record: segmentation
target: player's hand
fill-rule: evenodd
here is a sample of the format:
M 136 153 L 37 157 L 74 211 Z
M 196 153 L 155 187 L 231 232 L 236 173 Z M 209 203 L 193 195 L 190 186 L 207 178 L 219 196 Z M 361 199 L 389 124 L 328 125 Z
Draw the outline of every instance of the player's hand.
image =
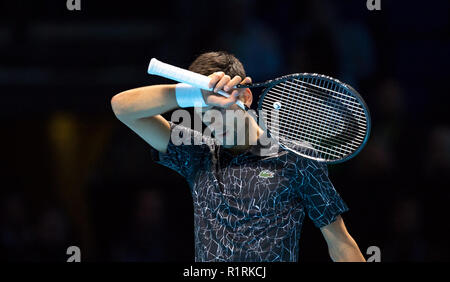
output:
M 226 108 L 236 103 L 240 96 L 245 92 L 246 88 L 241 88 L 233 89 L 236 85 L 241 84 L 248 84 L 252 82 L 250 76 L 243 79 L 239 76 L 236 76 L 232 78 L 223 72 L 217 72 L 207 76 L 211 79 L 209 83 L 209 88 L 214 88 L 213 91 L 202 90 L 204 101 L 210 106 L 215 106 L 223 108 Z M 215 94 L 221 89 L 231 95 L 229 97 L 225 97 L 219 94 Z

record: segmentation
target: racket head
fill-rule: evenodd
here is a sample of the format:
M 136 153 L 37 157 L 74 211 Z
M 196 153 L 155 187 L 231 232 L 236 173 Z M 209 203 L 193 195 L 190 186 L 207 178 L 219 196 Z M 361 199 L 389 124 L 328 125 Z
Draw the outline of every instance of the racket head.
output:
M 346 161 L 357 155 L 364 147 L 369 139 L 371 127 L 371 120 L 368 106 L 360 94 L 351 86 L 331 77 L 313 73 L 298 73 L 285 76 L 257 85 L 266 87 L 261 94 L 258 105 L 259 118 L 264 120 L 260 123 L 269 136 L 277 140 L 282 147 L 304 157 L 329 164 L 334 164 Z M 276 121 L 271 114 L 278 112 L 278 128 L 274 128 Z M 279 92 L 284 86 L 288 90 L 284 93 Z M 303 98 L 295 96 L 303 94 Z M 246 87 L 255 87 L 254 84 Z M 343 129 L 340 134 L 339 129 Z

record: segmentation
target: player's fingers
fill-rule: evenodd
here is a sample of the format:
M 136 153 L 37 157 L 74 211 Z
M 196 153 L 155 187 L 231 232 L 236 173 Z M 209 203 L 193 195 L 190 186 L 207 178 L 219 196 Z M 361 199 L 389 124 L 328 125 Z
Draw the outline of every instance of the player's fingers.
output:
M 245 78 L 243 79 L 245 80 L 242 80 L 241 84 L 251 84 L 252 82 L 252 81 L 251 77 L 247 77 Z
M 224 87 L 224 90 L 228 92 L 229 91 L 235 86 L 241 82 L 242 80 L 242 78 L 240 76 L 236 76 L 228 82 Z
M 216 93 L 220 90 L 223 89 L 223 88 L 231 79 L 229 75 L 224 75 L 217 83 L 214 89 L 214 93 L 215 91 Z
M 238 99 L 239 93 L 239 92 L 232 91 L 236 93 L 230 95 L 229 97 L 222 101 L 225 103 L 221 105 L 223 106 L 221 107 L 226 108 L 236 103 Z
M 237 95 L 230 95 L 229 97 L 225 97 L 220 95 L 216 95 L 212 94 L 207 97 L 206 102 L 208 105 L 217 106 L 224 108 L 225 108 L 235 103 L 237 99 Z
M 233 93 L 232 91 L 231 96 L 234 96 L 239 97 L 241 93 L 241 91 L 239 90 L 233 90 Z
M 228 98 L 218 95 L 209 95 L 206 101 L 207 104 L 213 106 L 217 106 L 221 107 L 227 103 L 228 102 L 227 100 Z
M 240 99 L 242 97 L 244 97 L 245 89 L 246 88 L 234 90 L 233 91 L 231 94 L 231 96 L 232 96 L 236 97 L 236 101 Z
M 213 88 L 221 78 L 225 75 L 224 72 L 216 72 L 214 73 L 210 75 L 209 74 L 210 81 L 208 85 L 209 88 Z

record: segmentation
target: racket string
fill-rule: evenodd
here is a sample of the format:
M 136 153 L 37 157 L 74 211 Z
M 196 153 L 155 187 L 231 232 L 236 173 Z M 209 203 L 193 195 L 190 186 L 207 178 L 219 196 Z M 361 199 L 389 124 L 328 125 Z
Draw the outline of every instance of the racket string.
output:
M 341 97 L 343 93 L 345 96 L 345 98 L 351 98 L 356 101 L 351 101 L 347 99 L 344 99 L 336 97 L 336 98 L 350 102 L 358 106 L 360 106 L 360 104 L 356 99 L 356 98 L 351 95 L 344 94 L 344 93 L 329 89 L 330 88 L 321 87 L 317 85 L 309 83 L 303 80 L 299 80 L 301 81 L 305 84 L 307 84 L 313 87 L 322 88 L 322 90 L 332 92 L 336 94 L 340 94 Z M 332 84 L 335 86 L 337 86 L 336 82 Z M 314 88 L 309 87 L 310 90 L 314 90 Z M 342 85 L 340 85 L 338 86 L 342 88 Z M 320 90 L 315 90 L 318 91 L 320 94 Z M 285 82 L 289 82 L 288 80 Z M 307 89 L 307 86 L 303 86 L 306 87 Z M 295 78 L 294 80 L 296 80 Z
M 342 129 L 342 131 L 338 132 L 331 127 L 327 128 L 322 126 L 320 122 L 320 121 L 309 115 L 304 113 L 299 116 L 295 116 L 294 114 L 290 113 L 282 113 L 294 119 L 300 118 L 299 119 L 306 122 L 312 120 L 315 122 L 311 124 L 312 128 L 317 128 L 321 130 L 323 130 L 331 134 L 341 133 L 347 128 L 342 128 L 342 126 L 338 129 Z M 354 134 L 350 136 L 351 135 L 347 135 L 347 137 L 353 137 L 351 136 L 358 137 L 355 139 L 361 139 L 361 141 L 364 137 L 364 131 L 357 131 L 359 132 L 354 132 Z M 266 111 L 269 110 L 268 108 Z M 299 131 L 301 130 L 296 130 Z
M 318 137 L 302 132 L 299 135 L 297 132 L 293 132 L 287 128 L 280 128 L 276 126 L 272 126 L 271 132 L 276 136 L 281 134 L 286 136 L 280 136 L 283 137 L 289 137 L 292 139 L 299 139 L 307 142 L 314 146 L 316 145 L 325 148 L 330 149 L 329 147 L 325 147 L 318 144 L 318 142 L 314 139 Z M 355 144 L 355 146 L 350 146 L 352 145 L 348 142 L 352 142 L 353 143 L 352 141 L 348 141 L 347 144 L 344 144 L 330 141 L 329 140 L 328 145 L 332 146 L 335 148 L 339 146 L 340 152 L 337 153 L 342 153 L 347 154 L 358 148 L 359 144 Z M 320 142 L 321 144 L 325 142 Z M 271 125 L 269 122 L 269 126 Z M 288 133 L 286 134 L 283 133 Z
M 305 89 L 296 89 L 304 93 L 320 95 L 323 99 L 330 98 L 330 97 L 336 99 L 341 100 L 346 103 L 346 106 L 350 109 L 361 114 L 364 114 L 364 110 L 362 108 L 360 104 L 356 104 L 357 106 L 349 104 L 349 103 L 353 103 L 355 102 L 345 99 L 344 98 L 352 97 L 347 94 L 338 92 L 330 89 L 328 91 L 332 92 L 336 94 L 341 94 L 340 96 L 345 97 L 341 98 L 330 93 L 324 93 L 318 90 L 314 89 L 310 87 L 300 85 L 300 87 Z M 289 84 L 293 83 L 289 81 L 285 81 L 285 83 Z M 300 80 L 297 80 L 303 83 L 308 83 L 304 81 Z M 335 106 L 338 103 L 334 103 Z M 327 88 L 322 88 L 325 89 Z
M 337 133 L 341 133 L 342 132 L 337 132 L 320 126 L 320 122 L 319 124 L 315 119 L 316 122 L 308 126 L 307 121 L 311 120 L 310 116 L 306 115 L 294 116 L 293 114 L 289 113 L 285 113 L 289 118 L 294 119 L 300 119 L 300 120 L 305 122 L 304 127 L 308 127 L 310 129 L 316 129 L 316 131 L 325 131 L 325 135 L 328 137 L 334 137 Z M 337 137 L 336 138 L 341 140 L 345 142 L 349 142 L 346 140 L 355 140 L 362 141 L 364 137 L 362 130 L 361 132 L 355 133 L 354 138 L 350 138 L 353 136 L 344 136 L 342 137 L 347 137 L 346 139 Z M 293 130 L 297 132 L 302 132 L 302 130 L 293 128 L 295 129 Z M 287 119 L 287 124 L 289 124 L 289 119 L 288 121 Z M 300 123 L 296 123 L 299 125 L 300 127 Z M 291 122 L 290 122 L 291 125 L 293 123 Z
M 299 138 L 305 141 L 314 143 L 315 144 L 317 143 L 313 137 L 317 137 L 317 135 L 313 135 L 306 133 L 308 132 L 294 130 L 290 129 L 289 126 L 290 122 L 284 118 L 282 118 L 279 120 L 273 121 L 273 119 L 271 116 L 271 120 L 266 122 L 270 128 L 271 126 L 271 132 L 279 132 L 279 128 L 284 132 L 291 133 L 291 138 L 293 137 L 298 139 Z M 337 145 L 335 146 L 343 146 L 350 150 L 356 149 L 360 145 L 357 143 L 352 146 L 349 142 L 355 143 L 354 140 L 356 139 L 347 138 L 347 140 L 340 138 L 335 138 L 342 140 L 345 144 L 329 141 L 332 143 Z M 268 121 L 267 115 L 263 109 L 263 114 Z M 288 125 L 280 127 L 276 125 L 281 124 Z M 326 135 L 326 137 L 336 137 L 333 135 Z M 306 127 L 311 128 L 307 124 Z M 362 139 L 357 138 L 362 141 Z
M 290 113 L 284 113 L 284 115 L 288 115 L 287 116 L 292 119 L 299 119 L 304 122 L 303 126 L 308 128 L 309 129 L 315 129 L 320 132 L 325 131 L 323 135 L 327 135 L 325 136 L 330 137 L 335 136 L 332 134 L 341 133 L 343 132 L 338 132 L 331 127 L 327 128 L 320 124 L 318 120 L 314 119 L 311 115 L 305 114 L 301 114 L 298 116 L 296 116 Z M 347 137 L 348 141 L 349 140 L 355 139 L 362 140 L 364 136 L 362 131 L 358 131 L 360 132 L 355 132 L 352 136 L 345 134 L 341 137 Z M 311 123 L 309 127 L 308 124 L 310 120 L 314 120 L 314 123 Z M 298 129 L 294 131 L 301 132 L 303 132 L 302 131 Z M 344 139 L 342 138 L 338 138 L 342 140 Z M 351 138 L 351 137 L 355 137 L 356 138 Z M 328 133 L 330 134 L 325 134 Z
M 363 110 L 347 103 L 354 102 L 347 99 L 343 99 L 331 94 L 330 92 L 342 95 L 346 98 L 355 98 L 340 92 L 336 92 L 336 83 L 331 83 L 334 89 L 330 89 L 328 81 L 321 80 L 319 83 L 325 87 L 302 80 L 294 79 L 295 83 L 288 81 L 272 88 L 275 95 L 270 95 L 265 97 L 263 103 L 263 108 L 272 108 L 265 102 L 268 97 L 267 102 L 271 102 L 282 101 L 284 105 L 280 122 L 287 125 L 291 124 L 285 116 L 306 121 L 305 119 L 315 121 L 303 124 L 308 130 L 301 130 L 302 124 L 297 123 L 298 129 L 287 126 L 283 126 L 277 130 L 273 127 L 266 114 L 265 116 L 268 126 L 272 128 L 272 132 L 287 136 L 296 139 L 302 139 L 308 142 L 319 151 L 320 157 L 329 159 L 329 155 L 340 158 L 345 155 L 350 153 L 359 147 L 360 143 L 356 142 L 364 140 L 364 129 L 366 129 L 366 120 L 361 118 Z M 334 105 L 339 108 L 345 108 L 341 103 L 333 102 L 329 99 L 323 100 L 313 97 L 314 93 L 317 96 L 338 99 L 346 103 L 346 105 L 356 119 L 351 120 L 342 116 L 338 116 L 338 112 L 328 105 Z M 303 85 L 299 85 L 299 83 L 313 85 L 321 89 L 326 89 L 329 93 L 324 93 Z M 348 125 L 352 126 L 351 131 L 353 135 L 343 134 L 343 130 L 349 130 Z M 326 128 L 320 117 L 322 117 L 331 125 Z M 341 130 L 341 136 L 330 135 L 335 133 L 336 129 Z M 301 97 L 298 92 L 305 94 L 303 99 L 295 99 L 294 95 L 297 97 Z M 347 128 L 341 124 L 343 120 L 347 120 Z M 330 140 L 320 141 L 325 135 Z M 331 139 L 342 140 L 344 143 L 335 142 Z M 319 145 L 324 144 L 334 146 L 332 148 Z M 317 149 L 317 147 L 325 149 L 324 151 Z M 286 89 L 288 84 L 289 90 Z M 297 112 L 298 116 L 294 116 Z
M 343 117 L 337 113 L 336 108 L 330 106 L 316 101 L 306 100 L 309 96 L 304 94 L 302 98 L 302 95 L 298 95 L 297 100 L 293 100 L 287 101 L 295 104 L 290 107 L 303 109 L 299 103 L 305 104 L 305 108 L 317 110 L 319 114 L 322 114 L 322 117 L 325 113 L 327 119 L 333 120 L 334 119 L 328 117 L 328 115 L 335 118 L 334 120 L 342 121 L 343 120 L 349 121 L 351 125 L 355 125 L 352 127 L 358 127 L 364 129 L 365 127 L 365 119 L 362 119 L 360 115 L 356 116 L 352 116 L 357 119 L 361 125 L 355 123 L 351 120 L 349 118 Z M 281 94 L 277 88 L 272 91 L 279 95 L 274 97 L 273 101 L 277 98 L 284 100 L 284 96 L 282 92 Z M 269 94 L 265 99 L 271 97 Z M 290 105 L 289 103 L 284 105 Z
M 336 97 L 328 95 L 321 93 L 321 94 L 324 98 L 324 99 L 320 99 L 315 97 L 313 97 L 309 94 L 317 94 L 319 93 L 315 92 L 314 93 L 310 91 L 302 89 L 297 89 L 296 92 L 297 93 L 301 92 L 299 93 L 307 94 L 317 102 L 318 100 L 320 105 L 324 104 L 319 101 L 322 101 L 326 99 L 325 98 L 334 98 Z M 349 107 L 349 110 L 356 114 L 357 114 L 360 116 L 364 115 L 364 112 L 362 108 L 360 107 L 356 108 L 356 107 L 349 105 L 345 105 Z M 331 103 L 330 99 L 327 100 L 331 105 L 337 106 L 336 107 L 340 105 L 337 102 Z M 280 91 L 280 89 L 276 88 L 279 86 L 278 85 L 271 89 Z M 328 108 L 333 109 L 333 107 L 326 105 Z M 284 95 L 283 91 L 280 95 Z M 351 108 L 355 108 L 356 109 L 351 109 Z M 308 89 L 310 88 L 305 88 Z
M 347 155 L 348 153 L 338 155 L 334 153 L 340 153 L 338 152 L 330 151 L 329 148 L 324 147 L 319 145 L 315 145 L 314 149 L 311 150 L 315 153 L 314 154 L 320 153 L 325 155 L 319 155 L 319 158 L 323 160 L 330 160 L 336 158 L 339 159 Z M 290 143 L 294 145 L 293 147 L 300 145 L 301 144 L 298 144 L 289 140 L 283 139 L 285 140 L 281 140 L 285 143 Z M 318 149 L 317 147 L 325 148 L 326 151 Z M 326 156 L 331 156 L 335 158 L 327 158 L 326 158 Z M 311 154 L 310 157 L 312 157 L 315 155 Z M 296 151 L 291 149 L 291 151 L 297 152 Z
M 280 143 L 280 146 L 297 154 L 308 157 L 308 158 L 317 160 L 318 161 L 333 161 L 337 159 L 341 159 L 343 157 L 342 156 L 320 150 L 321 149 L 307 147 L 303 146 L 300 144 L 290 141 L 287 139 L 282 139 Z M 285 144 L 292 144 L 291 147 L 296 148 L 300 145 L 302 150 L 301 149 L 301 153 L 298 149 L 296 150 L 291 148 L 287 145 Z M 308 152 L 307 154 L 304 152 Z M 317 154 L 320 153 L 319 155 Z M 325 156 L 327 157 L 322 157 Z
M 331 123 L 333 121 L 338 122 L 347 121 L 351 122 L 350 125 L 357 131 L 361 130 L 360 129 L 364 130 L 365 126 L 363 126 L 358 124 L 354 124 L 351 119 L 345 118 L 344 118 L 335 114 L 334 113 L 333 115 L 331 110 L 327 111 L 322 109 L 316 106 L 323 106 L 319 104 L 314 104 L 313 106 L 309 106 L 304 102 L 308 102 L 310 101 L 299 98 L 297 101 L 293 100 L 286 102 L 291 102 L 295 104 L 290 106 L 290 109 L 294 109 L 300 112 L 303 110 L 316 110 L 318 111 L 313 114 L 316 114 L 323 119 L 330 120 Z M 278 97 L 268 97 L 264 98 L 271 102 L 275 102 L 279 101 Z M 286 107 L 284 108 L 289 107 L 289 106 L 284 106 Z M 305 105 L 305 107 L 301 106 Z M 312 104 L 314 103 L 309 103 Z
M 332 110 L 338 107 L 339 105 L 336 103 L 329 103 L 331 104 L 337 106 L 333 108 L 333 107 L 320 102 L 324 100 L 322 99 L 320 99 L 310 96 L 311 92 L 309 92 L 306 90 L 300 90 L 300 89 L 295 93 L 299 93 L 307 94 L 309 98 L 310 97 L 314 99 L 315 99 L 314 104 L 317 105 L 324 106 Z M 364 115 L 364 112 L 362 108 L 358 108 L 359 111 L 352 110 L 350 109 L 352 112 L 356 114 L 360 117 Z M 278 86 L 275 86 L 275 87 L 270 90 L 278 91 L 279 95 L 280 94 L 280 98 L 284 96 L 284 93 L 282 92 L 280 93 L 280 89 L 275 88 Z M 299 94 L 298 97 L 301 97 Z
M 302 146 L 302 152 L 304 152 L 309 150 L 312 152 L 307 154 L 308 157 L 319 161 L 328 161 L 338 159 L 340 159 L 344 156 L 334 154 L 331 152 L 324 151 L 317 148 L 310 149 Z M 293 149 L 286 145 L 282 145 L 288 143 L 292 143 L 291 147 L 295 148 L 300 144 L 293 143 L 288 140 L 282 140 L 283 143 L 280 143 L 281 146 L 288 149 L 293 152 L 299 154 L 299 151 Z M 304 155 L 304 153 L 303 154 L 300 155 Z
M 295 104 L 290 106 L 291 108 L 295 109 L 299 112 L 304 111 L 310 112 L 313 110 L 317 110 L 317 112 L 312 113 L 331 121 L 340 122 L 344 120 L 349 122 L 349 125 L 356 131 L 364 130 L 365 126 L 361 126 L 353 122 L 347 118 L 343 118 L 340 116 L 335 115 L 325 109 L 322 109 L 316 106 L 322 106 L 321 104 L 313 103 L 311 101 L 312 106 L 308 106 L 308 104 L 304 104 L 309 101 L 298 97 L 298 101 L 291 100 L 286 102 L 290 102 Z M 283 99 L 283 95 L 273 97 L 266 95 L 265 100 L 272 102 L 276 102 L 280 100 L 279 98 Z M 284 104 L 289 105 L 289 103 Z M 284 107 L 289 107 L 288 105 Z M 301 106 L 305 105 L 306 107 Z
M 340 124 L 335 126 L 328 126 L 324 123 L 329 122 L 331 122 L 327 119 L 321 119 L 322 115 L 323 114 L 318 114 L 307 109 L 301 109 L 303 110 L 296 113 L 292 111 L 289 112 L 289 111 L 284 114 L 291 116 L 294 121 L 297 117 L 296 114 L 300 116 L 300 117 L 304 117 L 307 118 L 307 121 L 311 121 L 312 125 L 315 125 L 322 130 L 324 130 L 330 132 L 338 132 L 334 129 L 339 129 L 342 131 L 346 130 L 349 131 L 348 128 Z M 353 135 L 359 135 L 364 134 L 364 130 L 362 128 L 354 129 L 356 128 L 351 128 L 349 133 Z M 270 110 L 270 106 L 266 107 Z

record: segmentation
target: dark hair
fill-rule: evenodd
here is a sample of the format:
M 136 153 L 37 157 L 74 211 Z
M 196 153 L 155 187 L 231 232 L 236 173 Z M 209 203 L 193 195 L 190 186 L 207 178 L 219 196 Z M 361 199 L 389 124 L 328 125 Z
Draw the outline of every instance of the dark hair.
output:
M 192 63 L 189 68 L 191 71 L 202 74 L 207 76 L 215 72 L 223 71 L 224 73 L 228 75 L 232 78 L 235 76 L 240 76 L 243 80 L 246 76 L 246 74 L 243 66 L 241 62 L 233 55 L 223 51 L 219 51 L 217 52 L 210 52 L 204 53 L 197 57 Z

